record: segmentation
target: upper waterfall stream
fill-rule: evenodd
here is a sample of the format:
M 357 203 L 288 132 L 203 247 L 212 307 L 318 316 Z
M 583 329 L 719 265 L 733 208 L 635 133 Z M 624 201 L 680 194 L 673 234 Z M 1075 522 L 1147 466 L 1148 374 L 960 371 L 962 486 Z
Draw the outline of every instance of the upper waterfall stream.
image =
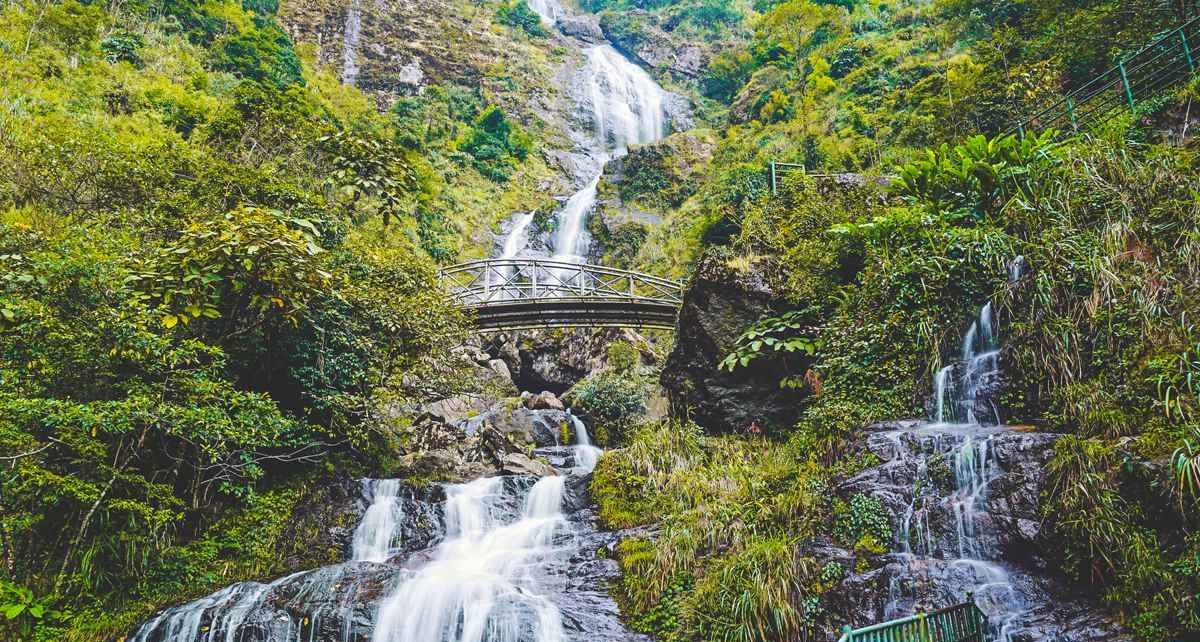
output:
M 575 75 L 573 97 L 582 120 L 586 121 L 587 142 L 581 155 L 588 158 L 578 164 L 582 174 L 574 177 L 582 187 L 565 200 L 555 215 L 556 231 L 552 241 L 553 260 L 576 263 L 586 262 L 591 252 L 591 241 L 586 228 L 586 221 L 596 204 L 598 186 L 606 162 L 627 153 L 631 145 L 651 143 L 665 137 L 668 125 L 666 110 L 667 94 L 642 68 L 631 62 L 610 45 L 600 44 L 583 48 L 584 64 Z M 512 258 L 527 247 L 528 214 L 516 214 L 502 245 L 502 258 Z M 546 23 L 554 25 L 567 13 L 557 0 L 529 0 L 529 5 Z

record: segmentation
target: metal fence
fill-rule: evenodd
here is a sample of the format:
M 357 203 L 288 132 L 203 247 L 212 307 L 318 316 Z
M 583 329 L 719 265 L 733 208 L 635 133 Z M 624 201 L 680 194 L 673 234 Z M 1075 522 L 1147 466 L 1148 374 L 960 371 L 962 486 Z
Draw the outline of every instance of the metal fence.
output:
M 1117 65 L 1036 114 L 1019 123 L 1010 133 L 1055 129 L 1067 133 L 1079 132 L 1086 125 L 1104 120 L 1121 111 L 1128 110 L 1136 114 L 1139 105 L 1159 95 L 1168 88 L 1191 78 L 1196 71 L 1197 46 L 1200 46 L 1200 15 L 1138 51 L 1118 60 Z
M 968 601 L 962 604 L 927 613 L 919 613 L 910 617 L 852 630 L 847 626 L 838 642 L 987 642 L 987 617 L 968 596 Z

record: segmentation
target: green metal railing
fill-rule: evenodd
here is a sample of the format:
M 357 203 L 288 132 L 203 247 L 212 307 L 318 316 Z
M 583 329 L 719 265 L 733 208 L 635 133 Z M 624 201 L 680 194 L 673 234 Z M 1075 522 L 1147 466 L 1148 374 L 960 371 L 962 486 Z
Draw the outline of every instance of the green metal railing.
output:
M 1194 75 L 1200 62 L 1200 16 L 1190 20 L 1137 52 L 1120 58 L 1117 65 L 1021 123 L 1009 133 L 1055 129 L 1068 134 L 1077 132 L 1086 125 L 1106 119 L 1118 112 L 1126 110 L 1136 113 L 1139 104 L 1157 96 L 1170 87 L 1189 79 Z
M 927 613 L 919 613 L 913 616 L 854 630 L 847 626 L 838 642 L 987 642 L 987 618 L 968 595 L 967 601 L 962 604 Z
M 771 195 L 777 195 L 779 177 L 785 173 L 798 171 L 809 177 L 817 178 L 834 176 L 834 174 L 824 173 L 812 173 L 807 171 L 806 167 L 802 164 L 771 161 L 769 163 L 769 168 Z

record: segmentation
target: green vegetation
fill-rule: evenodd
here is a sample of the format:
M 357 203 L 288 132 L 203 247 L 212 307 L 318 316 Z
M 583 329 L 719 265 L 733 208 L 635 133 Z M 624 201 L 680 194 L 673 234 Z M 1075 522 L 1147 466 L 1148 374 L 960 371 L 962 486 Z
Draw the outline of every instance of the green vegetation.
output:
M 621 527 L 657 522 L 660 528 L 653 540 L 637 539 L 624 541 L 618 551 L 624 575 L 615 591 L 620 602 L 634 617 L 634 624 L 667 640 L 767 640 L 794 639 L 818 624 L 831 624 L 821 618 L 820 596 L 829 586 L 815 560 L 796 551 L 797 545 L 830 530 L 834 512 L 827 484 L 841 469 L 829 469 L 803 455 L 802 442 L 777 443 L 760 438 L 706 437 L 695 424 L 672 423 L 640 427 L 625 448 L 606 455 L 596 470 L 592 488 L 603 522 Z
M 821 626 L 821 568 L 781 572 L 783 558 L 767 554 L 778 538 L 802 561 L 804 543 L 821 534 L 864 556 L 887 549 L 893 539 L 884 510 L 864 495 L 817 503 L 792 522 L 744 508 L 783 500 L 789 490 L 774 475 L 781 451 L 791 457 L 791 474 L 827 484 L 864 464 L 849 449 L 860 428 L 874 420 L 924 415 L 932 376 L 953 353 L 972 312 L 989 299 L 999 313 L 1009 380 L 1002 401 L 1006 420 L 1069 434 L 1057 445 L 1044 507 L 1051 564 L 1082 584 L 1095 587 L 1142 641 L 1172 640 L 1200 628 L 1197 522 L 1200 438 L 1192 411 L 1197 403 L 1196 266 L 1200 205 L 1190 184 L 1198 163 L 1193 147 L 1168 145 L 1196 92 L 1184 86 L 1132 120 L 1110 122 L 1085 137 L 1057 144 L 1052 134 L 1022 139 L 1000 135 L 1018 119 L 1112 64 L 1116 52 L 1135 48 L 1196 10 L 1190 3 L 1017 2 L 821 2 L 794 0 L 743 5 L 753 35 L 739 42 L 735 27 L 696 85 L 705 117 L 720 126 L 718 143 L 697 190 L 669 208 L 664 234 L 653 230 L 635 258 L 642 268 L 683 273 L 702 251 L 722 258 L 734 272 L 762 278 L 779 298 L 758 323 L 742 332 L 722 365 L 733 371 L 787 353 L 779 383 L 807 394 L 798 424 L 769 427 L 775 442 L 712 436 L 668 465 L 654 465 L 649 453 L 678 452 L 676 428 L 640 429 L 629 447 L 601 463 L 594 486 L 604 520 L 616 525 L 658 521 L 663 530 L 653 548 L 630 545 L 620 551 L 626 575 L 616 593 L 636 622 L 671 639 L 806 639 L 805 625 Z M 745 539 L 695 545 L 674 530 L 701 510 L 738 519 L 706 530 L 752 534 Z M 778 196 L 771 197 L 764 169 L 768 160 L 797 162 L 814 172 L 859 172 L 859 176 L 827 180 L 784 174 Z M 663 186 L 658 162 L 644 164 L 622 194 L 635 202 Z M 738 588 L 746 578 L 783 573 L 793 580 L 770 597 Z M 764 485 L 754 500 L 701 491 L 715 480 Z M 709 462 L 709 451 L 722 453 L 714 462 L 745 467 L 745 481 Z M 730 587 L 730 601 L 699 597 L 717 583 Z M 766 613 L 785 594 L 796 614 Z M 678 3 L 654 3 L 649 15 L 662 17 Z M 1010 282 L 1009 267 L 1018 256 L 1026 273 Z
M 542 24 L 540 16 L 530 8 L 527 3 L 522 0 L 514 0 L 507 4 L 502 4 L 497 10 L 497 18 L 500 23 L 522 30 L 530 36 L 539 37 L 545 37 L 550 34 Z
M 332 556 L 280 539 L 296 505 L 327 466 L 354 470 L 395 456 L 398 429 L 378 409 L 463 388 L 458 374 L 438 366 L 461 339 L 464 319 L 444 302 L 434 280 L 436 261 L 451 259 L 466 243 L 443 213 L 461 199 L 507 190 L 506 176 L 524 166 L 535 141 L 481 94 L 450 83 L 380 113 L 368 97 L 312 65 L 278 25 L 274 3 L 176 2 L 106 6 L 70 1 L 0 4 L 0 247 L 0 631 L 0 637 L 12 640 L 112 640 L 154 609 L 238 580 L 279 575 L 284 555 Z
M 571 405 L 587 420 L 592 424 L 596 443 L 602 445 L 617 444 L 625 441 L 629 432 L 646 412 L 649 383 L 644 375 L 635 370 L 641 358 L 637 348 L 628 342 L 619 340 L 612 343 L 607 350 L 608 366 L 591 374 L 572 388 L 567 397 Z
M 624 574 L 614 591 L 633 625 L 666 640 L 807 640 L 838 625 L 827 611 L 827 591 L 894 539 L 884 505 L 867 495 L 835 496 L 838 482 L 876 462 L 851 448 L 864 424 L 923 413 L 931 376 L 953 352 L 972 311 L 991 300 L 1003 327 L 1006 419 L 1065 434 L 1055 447 L 1042 504 L 1047 565 L 1090 587 L 1146 642 L 1178 639 L 1200 629 L 1200 295 L 1200 205 L 1194 181 L 1200 158 L 1187 135 L 1195 85 L 1159 99 L 1137 114 L 1061 143 L 1053 132 L 1024 138 L 1002 135 L 1019 119 L 1197 10 L 1193 2 L 1080 0 L 583 0 L 624 49 L 694 45 L 707 61 L 699 70 L 653 68 L 671 88 L 692 95 L 700 128 L 630 152 L 617 182 L 600 184 L 607 214 L 588 223 L 612 263 L 683 276 L 703 252 L 761 283 L 775 298 L 756 323 L 734 329 L 721 367 L 736 374 L 761 359 L 780 362 L 778 383 L 802 397 L 800 421 L 743 437 L 712 437 L 685 420 L 645 425 L 649 381 L 632 344 L 614 343 L 605 368 L 576 385 L 569 398 L 611 450 L 596 470 L 592 488 L 604 523 L 620 527 L 657 523 L 655 535 L 623 541 L 616 552 Z M 443 366 L 462 336 L 463 319 L 438 295 L 436 265 L 483 252 L 477 233 L 514 211 L 539 211 L 535 229 L 551 230 L 544 187 L 554 175 L 538 149 L 555 135 L 535 112 L 559 98 L 545 91 L 565 52 L 522 0 L 463 4 L 493 48 L 508 43 L 521 55 L 470 65 L 456 57 L 432 72 L 421 91 L 359 92 L 318 65 L 315 47 L 293 43 L 273 1 L 176 0 L 103 5 L 75 0 L 0 3 L 0 478 L 0 638 L 18 640 L 112 640 L 156 608 L 238 580 L 279 574 L 285 554 L 326 562 L 335 554 L 289 535 L 316 480 L 335 469 L 375 469 L 407 445 L 391 409 L 469 385 Z M 842 178 L 783 177 L 774 196 L 764 168 L 773 159 Z M 852 552 L 851 563 L 818 561 L 813 542 L 831 542 Z M 934 462 L 935 480 L 953 475 L 945 462 Z

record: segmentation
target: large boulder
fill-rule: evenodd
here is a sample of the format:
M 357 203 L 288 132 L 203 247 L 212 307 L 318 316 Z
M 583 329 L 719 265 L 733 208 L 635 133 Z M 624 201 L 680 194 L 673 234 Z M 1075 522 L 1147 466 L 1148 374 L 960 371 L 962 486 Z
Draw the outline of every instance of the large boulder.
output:
M 755 425 L 765 430 L 790 427 L 799 416 L 799 403 L 807 392 L 779 387 L 778 383 L 785 374 L 776 363 L 762 358 L 732 372 L 719 369 L 718 365 L 731 351 L 744 330 L 771 311 L 778 302 L 774 293 L 757 267 L 732 267 L 726 253 L 718 249 L 703 256 L 686 290 L 678 322 L 676 343 L 665 364 L 660 380 L 669 397 L 673 414 L 690 417 L 710 433 L 741 431 Z
M 605 37 L 597 17 L 590 15 L 570 15 L 559 18 L 556 23 L 557 28 L 562 34 L 579 39 L 589 44 L 605 44 Z

